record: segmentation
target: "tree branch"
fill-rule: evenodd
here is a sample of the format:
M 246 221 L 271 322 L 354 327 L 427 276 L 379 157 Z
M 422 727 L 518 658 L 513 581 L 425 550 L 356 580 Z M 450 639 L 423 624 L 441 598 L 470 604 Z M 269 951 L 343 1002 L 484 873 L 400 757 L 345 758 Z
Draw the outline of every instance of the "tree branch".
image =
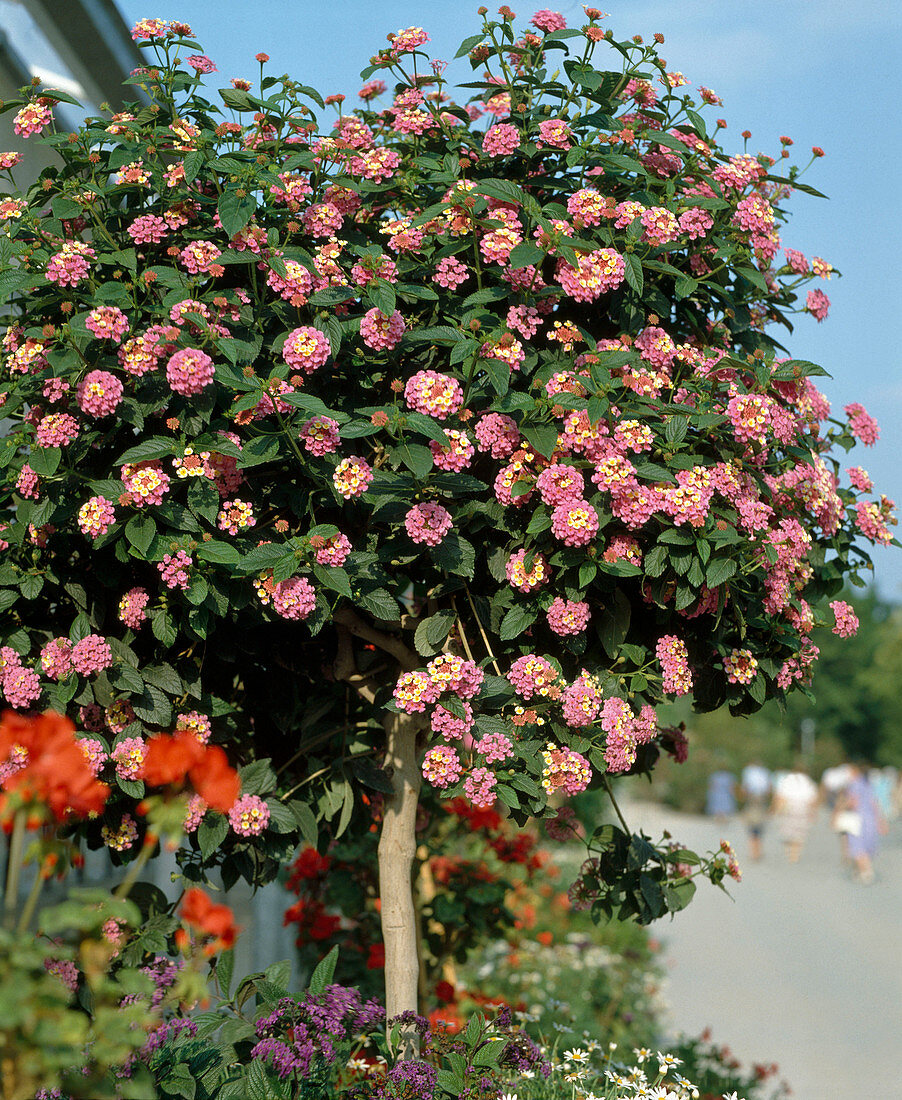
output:
M 352 633 L 395 657 L 404 671 L 411 671 L 419 667 L 422 663 L 419 657 L 399 639 L 379 631 L 367 624 L 350 607 L 342 607 L 335 613 L 334 621 Z

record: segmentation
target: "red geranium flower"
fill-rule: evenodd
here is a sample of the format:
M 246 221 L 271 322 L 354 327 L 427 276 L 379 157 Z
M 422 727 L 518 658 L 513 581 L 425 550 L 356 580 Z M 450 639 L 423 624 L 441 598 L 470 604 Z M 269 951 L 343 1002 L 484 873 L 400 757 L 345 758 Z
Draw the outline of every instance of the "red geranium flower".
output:
M 229 764 L 224 750 L 218 746 L 203 745 L 192 734 L 182 731 L 173 736 L 161 735 L 148 741 L 146 757 L 140 775 L 150 786 L 170 786 L 181 787 L 187 779 L 194 790 L 212 808 L 226 814 L 239 797 L 241 786 L 238 774 Z
M 58 822 L 73 814 L 83 816 L 102 812 L 110 789 L 96 779 L 75 737 L 75 727 L 70 720 L 54 712 L 28 717 L 6 710 L 0 720 L 0 760 L 4 760 L 16 744 L 27 750 L 26 766 L 12 775 L 4 782 L 5 791 L 16 793 L 22 801 L 44 803 Z
M 233 946 L 238 932 L 232 910 L 226 905 L 214 904 L 205 892 L 195 887 L 188 890 L 184 897 L 180 913 L 182 921 L 207 937 L 213 937 L 212 941 L 205 945 L 203 953 L 210 955 Z M 175 934 L 180 947 L 187 943 L 187 936 L 182 929 L 182 935 Z

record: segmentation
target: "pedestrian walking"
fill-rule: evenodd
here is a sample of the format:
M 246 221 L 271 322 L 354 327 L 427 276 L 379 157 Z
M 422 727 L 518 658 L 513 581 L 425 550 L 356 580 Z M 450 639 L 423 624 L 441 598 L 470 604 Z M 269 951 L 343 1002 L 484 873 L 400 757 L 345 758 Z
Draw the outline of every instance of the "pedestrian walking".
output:
M 767 818 L 772 787 L 772 777 L 770 771 L 758 761 L 753 761 L 744 768 L 741 775 L 740 790 L 743 800 L 743 815 L 748 832 L 750 856 L 754 862 L 762 858 L 762 838 Z
M 887 823 L 870 781 L 867 768 L 856 763 L 852 768 L 852 779 L 838 797 L 834 816 L 839 824 L 844 818 L 849 856 L 853 864 L 855 877 L 863 884 L 870 885 L 874 880 L 873 860 L 879 844 L 879 837 L 887 833 Z
M 736 778 L 732 773 L 724 769 L 719 769 L 710 776 L 707 789 L 706 812 L 709 816 L 713 816 L 719 821 L 723 821 L 736 812 L 736 801 L 735 796 Z
M 819 800 L 818 787 L 808 775 L 803 764 L 796 764 L 794 768 L 779 779 L 775 787 L 772 808 L 780 823 L 780 834 L 785 846 L 788 860 L 793 863 L 798 861 L 816 812 Z

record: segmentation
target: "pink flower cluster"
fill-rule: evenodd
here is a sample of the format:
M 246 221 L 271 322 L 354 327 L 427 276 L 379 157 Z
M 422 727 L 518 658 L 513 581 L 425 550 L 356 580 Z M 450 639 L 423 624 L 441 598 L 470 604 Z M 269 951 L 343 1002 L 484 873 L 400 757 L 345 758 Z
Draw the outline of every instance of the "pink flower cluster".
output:
M 77 514 L 78 525 L 82 532 L 94 539 L 106 533 L 115 521 L 115 510 L 112 502 L 101 496 L 93 496 L 79 510 Z
M 329 567 L 339 567 L 343 565 L 352 549 L 350 541 L 346 535 L 340 532 L 325 541 L 323 545 L 318 547 L 315 552 L 315 559 L 317 564 Z
M 360 332 L 363 342 L 370 348 L 376 350 L 392 350 L 400 341 L 406 327 L 402 314 L 396 310 L 390 315 L 384 314 L 376 308 L 372 308 L 365 313 L 360 323 Z
M 546 613 L 549 628 L 555 633 L 562 636 L 582 634 L 587 628 L 590 617 L 590 611 L 589 604 L 583 601 L 572 601 L 556 597 L 552 602 Z
M 128 502 L 141 509 L 146 505 L 159 505 L 170 488 L 171 479 L 158 461 L 148 460 L 134 464 L 126 464 L 120 468 L 120 475 L 124 485 Z
M 552 534 L 567 546 L 582 546 L 591 542 L 599 530 L 599 519 L 594 507 L 586 500 L 568 500 L 554 508 L 552 515 Z
M 512 587 L 521 592 L 528 594 L 551 579 L 547 561 L 543 555 L 522 549 L 512 554 L 508 561 L 506 567 L 506 574 L 508 581 Z M 531 558 L 531 566 L 527 568 L 526 561 L 527 557 Z
M 497 777 L 488 768 L 476 767 L 470 773 L 464 781 L 464 793 L 477 808 L 486 809 L 490 808 L 495 800 L 494 790 L 497 783 Z
M 846 602 L 837 600 L 830 603 L 830 608 L 834 612 L 835 622 L 832 633 L 844 638 L 853 636 L 857 633 L 859 626 L 859 620 L 852 606 Z
M 373 470 L 365 460 L 359 456 L 353 455 L 340 461 L 333 474 L 333 483 L 337 492 L 346 499 L 355 498 L 365 493 L 373 479 Z
M 283 359 L 292 367 L 309 375 L 324 365 L 331 354 L 331 346 L 325 334 L 312 326 L 302 326 L 293 330 L 286 339 L 282 351 Z
M 422 370 L 413 375 L 405 385 L 404 396 L 409 408 L 441 420 L 445 419 L 460 408 L 463 400 L 463 394 L 459 383 L 455 378 L 441 374 L 432 370 Z
M 256 525 L 256 518 L 254 517 L 252 505 L 244 501 L 236 499 L 223 502 L 222 508 L 217 517 L 217 524 L 219 528 L 233 536 Z
M 137 780 L 141 778 L 141 773 L 147 751 L 147 743 L 142 737 L 130 737 L 124 739 L 114 746 L 110 754 L 110 758 L 114 761 L 116 773 L 119 778 L 129 780 Z
M 149 599 L 149 595 L 143 587 L 134 587 L 126 592 L 120 600 L 118 607 L 118 617 L 123 624 L 133 630 L 139 629 L 147 617 L 145 609 Z
M 758 663 L 756 659 L 748 649 L 733 649 L 729 655 L 724 657 L 723 664 L 729 682 L 744 685 L 750 684 L 757 677 Z
M 688 653 L 685 643 L 675 635 L 664 635 L 658 641 L 656 647 L 656 656 L 662 667 L 663 673 L 662 691 L 666 694 L 683 695 L 691 692 L 693 680 L 688 661 Z
M 601 725 L 606 734 L 605 759 L 609 771 L 613 773 L 627 771 L 635 764 L 637 746 L 647 743 L 654 737 L 657 727 L 656 713 L 650 705 L 643 706 L 638 717 L 634 715 L 628 704 L 621 699 L 613 697 L 604 701 L 601 711 Z
M 304 577 L 293 577 L 277 583 L 272 591 L 272 606 L 276 613 L 286 619 L 300 621 L 305 620 L 316 607 L 316 595 L 314 587 Z
M 99 306 L 89 312 L 85 320 L 85 327 L 97 337 L 110 339 L 117 343 L 121 343 L 123 337 L 129 330 L 129 320 L 122 310 L 114 306 Z
M 107 371 L 93 369 L 79 383 L 76 390 L 78 404 L 82 411 L 91 416 L 98 418 L 112 414 L 118 406 L 123 396 L 123 386 L 119 379 Z
M 174 392 L 186 396 L 199 394 L 214 381 L 215 372 L 212 360 L 206 353 L 199 349 L 185 348 L 173 354 L 167 363 L 166 370 L 167 381 Z
M 70 641 L 64 637 L 58 637 L 45 644 L 41 651 L 40 658 L 41 666 L 44 673 L 50 679 L 58 681 L 68 676 L 72 669 L 72 647 Z
M 469 466 L 474 454 L 475 450 L 466 433 L 460 430 L 443 428 L 447 443 L 444 447 L 435 440 L 430 441 L 429 446 L 432 453 L 435 466 L 439 469 L 447 471 L 459 472 Z
M 427 781 L 439 789 L 450 787 L 458 781 L 462 773 L 463 769 L 461 762 L 455 749 L 447 745 L 439 745 L 431 748 L 427 751 L 423 761 L 422 772 Z
M 586 789 L 592 777 L 592 769 L 587 759 L 577 752 L 568 748 L 557 746 L 549 742 L 542 754 L 544 764 L 541 783 L 548 794 L 560 792 L 572 796 Z
M 524 700 L 528 701 L 535 697 L 557 698 L 559 694 L 558 672 L 548 660 L 536 654 L 528 654 L 516 659 L 512 664 L 506 677 L 516 691 Z
M 405 518 L 405 530 L 414 543 L 436 546 L 442 541 L 452 526 L 451 514 L 444 507 L 433 502 L 426 502 L 415 506 L 409 510 Z
M 570 728 L 578 728 L 591 725 L 600 712 L 602 697 L 597 681 L 587 670 L 583 669 L 579 677 L 563 691 L 561 698 L 564 721 Z
M 60 286 L 76 286 L 86 278 L 91 270 L 89 260 L 96 259 L 96 253 L 93 248 L 79 241 L 66 241 L 60 250 L 51 257 L 46 270 L 46 278 Z
M 306 450 L 317 457 L 336 451 L 340 442 L 339 426 L 337 421 L 327 416 L 316 416 L 304 423 L 299 432 L 299 439 Z
M 467 267 L 454 257 L 447 257 L 438 261 L 433 279 L 437 284 L 447 289 L 455 289 L 468 279 L 469 273 Z
M 489 452 L 492 458 L 503 459 L 511 456 L 519 445 L 520 435 L 516 422 L 509 415 L 497 413 L 490 413 L 480 417 L 475 427 L 478 449 L 482 452 Z
M 88 676 L 103 671 L 111 666 L 113 661 L 111 648 L 104 637 L 92 634 L 80 640 L 72 647 L 71 656 L 73 668 L 82 676 Z
M 476 751 L 482 754 L 488 764 L 505 761 L 514 756 L 514 749 L 513 742 L 504 734 L 497 732 L 491 732 L 484 735 L 476 744 Z
M 498 157 L 512 154 L 521 144 L 520 134 L 516 126 L 505 123 L 500 123 L 489 128 L 486 132 L 483 139 L 483 151 L 486 156 L 493 157 Z
M 157 567 L 165 584 L 171 589 L 177 588 L 183 590 L 188 588 L 192 560 L 189 554 L 182 550 L 177 550 L 174 555 L 166 554 Z
M 70 415 L 66 413 L 51 413 L 42 417 L 36 428 L 36 442 L 41 447 L 61 447 L 67 445 L 76 439 L 79 433 L 79 426 L 77 421 Z
M 563 260 L 559 260 L 555 275 L 555 279 L 569 296 L 580 302 L 595 301 L 601 293 L 613 290 L 620 286 L 625 277 L 625 261 L 619 253 L 610 248 L 603 248 L 579 256 L 575 267 Z
M 876 420 L 870 416 L 862 405 L 856 402 L 845 406 L 844 411 L 849 418 L 849 428 L 853 435 L 867 446 L 875 445 L 879 437 L 879 430 Z
M 465 717 L 459 717 L 440 704 L 436 705 L 431 715 L 430 724 L 432 731 L 448 740 L 458 740 L 468 733 L 473 724 L 473 712 L 469 703 L 461 701 Z
M 242 796 L 233 804 L 228 813 L 229 824 L 234 832 L 238 835 L 247 837 L 259 835 L 264 831 L 270 820 L 271 814 L 270 808 L 263 799 L 255 795 L 248 794 Z

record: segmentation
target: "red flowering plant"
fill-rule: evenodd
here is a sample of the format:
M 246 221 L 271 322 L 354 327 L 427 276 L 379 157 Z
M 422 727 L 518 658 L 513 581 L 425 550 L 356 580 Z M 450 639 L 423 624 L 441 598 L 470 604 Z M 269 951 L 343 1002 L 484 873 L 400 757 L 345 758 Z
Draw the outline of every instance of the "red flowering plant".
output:
M 864 544 L 891 542 L 892 502 L 875 494 L 864 472 L 845 482 L 833 449 L 876 439 L 875 425 L 857 404 L 836 420 L 812 380 L 822 369 L 787 354 L 775 335 L 800 311 L 824 319 L 826 296 L 806 287 L 830 267 L 780 247 L 788 197 L 809 187 L 767 155 L 730 152 L 702 109 L 718 97 L 667 72 L 652 43 L 614 41 L 593 8 L 580 29 L 544 17 L 518 38 L 506 8 L 461 45 L 476 75 L 453 100 L 442 61 L 428 62 L 420 27 L 396 33 L 363 75 L 362 105 L 330 122 L 318 93 L 285 77 L 233 82 L 212 103 L 200 82 L 209 67 L 186 25 L 145 19 L 134 32 L 153 59 L 129 79 L 150 101 L 63 135 L 52 128 L 52 91 L 32 87 L 13 103 L 23 136 L 41 133 L 60 158 L 34 185 L 3 200 L 0 287 L 13 315 L 3 340 L 2 557 L 0 580 L 2 692 L 18 708 L 51 705 L 76 719 L 120 815 L 143 797 L 146 742 L 162 731 L 220 742 L 241 769 L 243 793 L 225 813 L 200 797 L 190 809 L 186 875 L 220 862 L 226 879 L 270 880 L 298 843 L 345 832 L 365 787 L 387 794 L 378 855 L 390 1016 L 416 1006 L 417 966 L 410 885 L 420 781 L 481 807 L 500 803 L 519 821 L 552 813 L 549 802 L 651 767 L 660 749 L 683 752 L 679 732 L 658 728 L 655 705 L 688 694 L 699 708 L 746 713 L 810 680 L 822 604 L 869 564 Z M 681 861 L 633 843 L 626 825 L 601 835 L 609 884 L 648 864 L 619 894 L 616 912 L 647 919 L 685 903 L 669 885 Z
M 0 717 L 0 757 L 5 761 L 0 798 L 0 828 L 9 836 L 0 931 L 0 1090 L 8 1100 L 29 1100 L 62 1087 L 71 1098 L 112 1096 L 110 1072 L 129 1075 L 134 1095 L 151 1095 L 149 1074 L 134 1063 L 159 1032 L 166 1010 L 193 1006 L 207 994 L 203 971 L 208 957 L 233 945 L 236 932 L 230 909 L 214 903 L 196 887 L 186 893 L 179 921 L 163 911 L 150 915 L 149 906 L 129 897 L 139 873 L 157 847 L 155 833 L 147 829 L 137 858 L 112 895 L 104 888 L 72 888 L 58 904 L 38 906 L 49 879 L 64 880 L 69 870 L 85 862 L 72 833 L 78 826 L 103 820 L 111 788 L 100 782 L 70 719 L 52 712 L 28 716 L 6 710 Z M 185 806 L 174 816 L 161 795 L 144 807 L 150 821 L 180 825 Z M 127 835 L 131 843 L 139 830 L 131 817 L 128 828 L 102 826 L 112 845 Z M 172 933 L 181 957 L 174 962 L 157 953 Z M 148 781 L 171 783 L 180 778 L 178 767 L 163 779 L 147 774 Z M 200 753 L 223 750 L 198 746 Z

